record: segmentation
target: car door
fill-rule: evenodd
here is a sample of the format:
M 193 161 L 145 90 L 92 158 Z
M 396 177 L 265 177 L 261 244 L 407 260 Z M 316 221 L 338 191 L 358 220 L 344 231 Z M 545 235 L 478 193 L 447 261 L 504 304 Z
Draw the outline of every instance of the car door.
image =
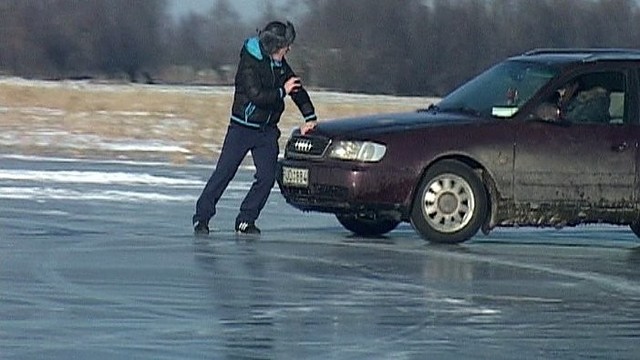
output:
M 630 84 L 628 71 L 608 71 L 577 75 L 571 81 L 582 80 L 590 85 L 605 87 L 609 101 L 606 121 L 600 116 L 583 114 L 572 117 L 568 115 L 557 121 L 523 121 L 516 133 L 514 165 L 514 198 L 517 205 L 532 208 L 546 208 L 557 209 L 560 205 L 567 211 L 589 217 L 584 211 L 592 207 L 626 209 L 633 208 L 635 199 L 637 136 L 636 116 L 630 116 Z

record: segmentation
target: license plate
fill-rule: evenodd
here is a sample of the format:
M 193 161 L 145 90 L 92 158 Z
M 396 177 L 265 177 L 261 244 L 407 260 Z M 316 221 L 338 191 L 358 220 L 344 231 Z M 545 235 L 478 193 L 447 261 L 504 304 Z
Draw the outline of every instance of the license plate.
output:
M 297 168 L 283 167 L 283 184 L 285 185 L 301 187 L 308 187 L 308 169 L 301 168 Z

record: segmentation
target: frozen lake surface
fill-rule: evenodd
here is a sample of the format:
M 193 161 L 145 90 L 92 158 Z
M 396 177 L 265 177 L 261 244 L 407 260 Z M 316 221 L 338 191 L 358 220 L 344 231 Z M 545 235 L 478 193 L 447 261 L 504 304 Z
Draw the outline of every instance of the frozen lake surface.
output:
M 212 222 L 214 230 L 208 238 L 193 238 L 190 221 L 195 200 L 211 171 L 210 166 L 175 166 L 159 163 L 86 161 L 0 155 L 0 359 L 202 359 L 560 359 L 593 358 L 637 359 L 640 348 L 640 241 L 625 227 L 592 226 L 569 229 L 502 229 L 459 246 L 432 246 L 420 239 L 408 224 L 382 238 L 364 239 L 351 236 L 330 215 L 304 214 L 288 206 L 275 188 L 258 225 L 264 230 L 260 239 L 238 237 L 231 231 L 238 206 L 253 178 L 249 168 L 239 172 L 219 205 L 219 214 Z

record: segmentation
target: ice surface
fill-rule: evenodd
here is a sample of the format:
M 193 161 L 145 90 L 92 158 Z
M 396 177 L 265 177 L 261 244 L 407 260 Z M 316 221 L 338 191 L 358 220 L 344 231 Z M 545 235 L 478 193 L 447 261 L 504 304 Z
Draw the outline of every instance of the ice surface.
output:
M 459 246 L 428 246 L 406 223 L 385 237 L 366 239 L 351 236 L 329 215 L 299 213 L 274 192 L 258 223 L 264 233 L 259 239 L 238 237 L 233 232 L 233 222 L 240 203 L 252 180 L 252 169 L 241 169 L 220 202 L 209 238 L 193 238 L 190 221 L 195 199 L 211 170 L 209 166 L 36 157 L 6 154 L 0 158 L 0 359 L 124 359 L 236 359 L 444 359 L 637 358 L 640 317 L 640 252 L 637 239 L 626 227 L 593 226 L 562 230 L 542 229 L 502 229 Z

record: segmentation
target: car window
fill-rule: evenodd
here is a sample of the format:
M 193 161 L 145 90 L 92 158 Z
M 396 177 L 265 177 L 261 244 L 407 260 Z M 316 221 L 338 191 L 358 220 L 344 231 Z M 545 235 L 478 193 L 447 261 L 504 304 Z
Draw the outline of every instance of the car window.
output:
M 609 108 L 610 119 L 609 122 L 613 124 L 620 124 L 624 123 L 625 115 L 624 117 L 625 111 L 625 93 L 622 91 L 612 91 L 610 95 L 610 100 L 611 100 Z
M 501 63 L 491 68 L 454 91 L 443 99 L 437 106 L 440 111 L 463 111 L 485 116 L 504 117 L 510 117 L 516 114 L 523 105 L 532 98 L 534 94 L 546 84 L 557 74 L 557 70 L 544 64 L 513 60 Z
M 585 74 L 575 77 L 558 88 L 554 94 L 556 100 L 548 100 L 556 103 L 560 111 L 560 116 L 563 120 L 576 123 L 620 124 L 625 123 L 625 73 L 610 71 Z

